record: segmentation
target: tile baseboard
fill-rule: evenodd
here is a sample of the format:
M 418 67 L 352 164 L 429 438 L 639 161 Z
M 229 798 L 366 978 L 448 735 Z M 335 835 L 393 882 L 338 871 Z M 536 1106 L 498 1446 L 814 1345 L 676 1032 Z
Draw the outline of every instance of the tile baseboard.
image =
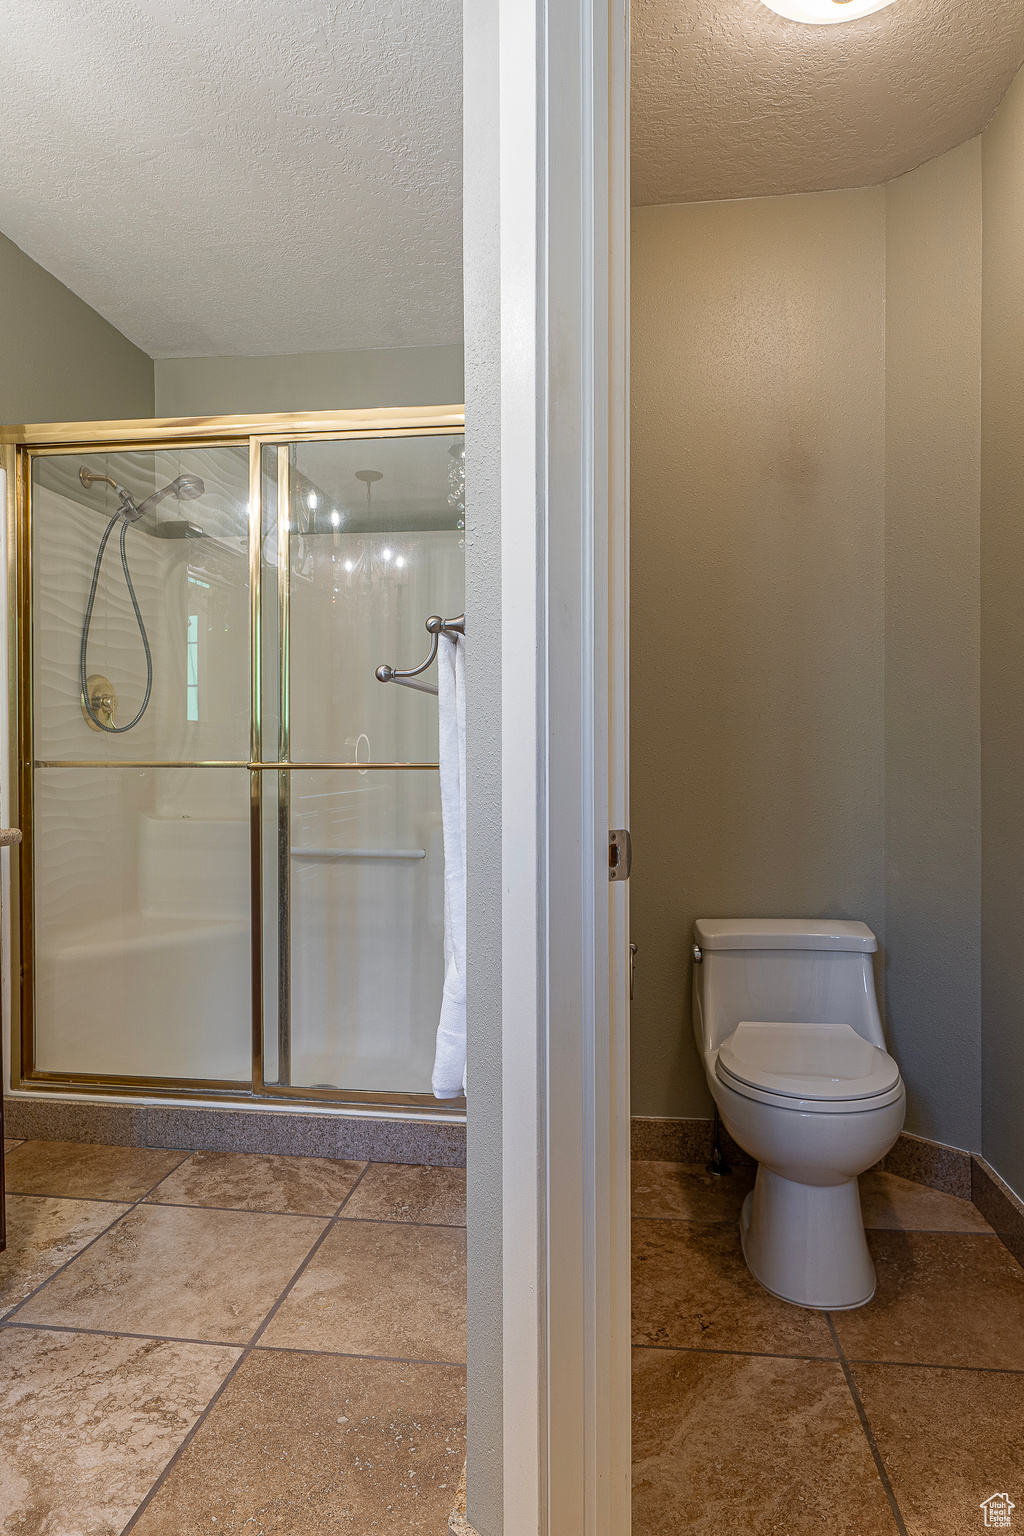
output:
M 1024 1267 L 1024 1203 L 979 1154 L 972 1156 L 972 1198 L 974 1204 L 993 1228 L 1005 1246 L 1019 1263 Z
M 908 1133 L 902 1131 L 896 1144 L 877 1166 L 878 1170 L 894 1174 L 933 1189 L 972 1201 L 972 1165 L 970 1152 Z
M 631 1121 L 631 1160 L 708 1163 L 712 1155 L 714 1121 L 707 1119 L 677 1119 L 634 1116 Z M 737 1145 L 722 1126 L 721 1141 L 723 1155 L 730 1164 L 750 1164 L 754 1160 Z
M 705 1119 L 679 1119 L 633 1116 L 631 1120 L 631 1159 L 643 1161 L 690 1162 L 706 1162 L 711 1155 L 713 1122 Z
M 876 1170 L 890 1172 L 942 1192 L 972 1200 L 972 1164 L 969 1152 L 904 1132 L 888 1155 L 876 1166 Z M 709 1119 L 676 1119 L 649 1117 L 633 1117 L 631 1125 L 631 1155 L 634 1160 L 685 1162 L 707 1162 L 712 1155 L 713 1121 Z M 753 1160 L 722 1129 L 722 1148 L 728 1162 L 748 1165 Z
M 313 1156 L 447 1167 L 465 1167 L 465 1124 L 438 1121 L 359 1118 L 311 1113 L 286 1114 L 241 1108 L 207 1109 L 169 1105 L 98 1104 L 63 1100 L 8 1098 L 4 1101 L 4 1134 L 11 1139 L 59 1140 L 114 1145 Z
M 970 1201 L 988 1222 L 1012 1256 L 1024 1267 L 1024 1202 L 979 1155 L 903 1131 L 891 1151 L 871 1170 L 891 1173 L 915 1183 Z M 633 1160 L 706 1163 L 711 1157 L 713 1130 L 712 1120 L 633 1117 L 631 1127 L 631 1153 Z M 728 1162 L 735 1164 L 753 1161 L 722 1131 L 722 1148 Z M 452 1528 L 453 1536 L 464 1536 L 463 1531 Z

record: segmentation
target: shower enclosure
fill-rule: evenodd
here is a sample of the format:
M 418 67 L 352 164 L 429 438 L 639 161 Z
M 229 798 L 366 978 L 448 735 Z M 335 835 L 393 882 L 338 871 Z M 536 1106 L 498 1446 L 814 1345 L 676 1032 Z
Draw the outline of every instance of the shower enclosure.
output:
M 284 417 L 30 428 L 7 437 L 9 628 L 12 639 L 12 822 L 25 832 L 10 893 L 13 1077 L 16 1084 L 144 1094 L 431 1104 L 430 1075 L 442 980 L 443 875 L 435 697 L 428 691 L 378 682 L 378 665 L 417 666 L 429 648 L 425 619 L 460 614 L 465 602 L 462 408 Z M 100 540 L 110 538 L 96 577 Z

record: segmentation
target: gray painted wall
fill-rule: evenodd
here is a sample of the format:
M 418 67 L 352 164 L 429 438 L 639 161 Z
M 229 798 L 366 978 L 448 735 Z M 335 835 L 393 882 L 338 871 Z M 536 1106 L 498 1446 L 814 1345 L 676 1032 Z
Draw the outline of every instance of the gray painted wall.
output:
M 256 413 L 401 405 L 459 404 L 464 398 L 463 345 L 244 358 L 234 357 L 152 360 L 87 304 L 0 234 L 0 295 L 5 331 L 5 365 L 0 371 L 0 418 L 5 424 Z
M 147 418 L 154 412 L 154 362 L 81 299 L 0 234 L 0 311 L 3 317 L 3 363 L 0 367 L 0 421 L 8 425 L 64 421 Z
M 982 1152 L 1013 1188 L 1024 1187 L 1024 642 L 1024 76 L 1019 76 L 984 135 L 878 190 L 641 210 L 634 216 L 633 721 L 634 938 L 640 943 L 634 1011 L 634 1113 L 704 1115 L 710 1105 L 690 1038 L 687 950 L 695 912 L 840 912 L 865 918 L 883 939 L 885 1026 L 908 1083 L 908 1130 Z M 884 391 L 884 521 L 877 499 Z M 885 320 L 883 387 L 878 339 L 883 300 Z
M 448 346 L 318 353 L 257 357 L 216 357 L 165 359 L 155 362 L 156 415 L 170 417 L 325 410 L 383 406 L 413 406 L 462 403 L 464 396 L 462 344 Z
M 984 236 L 982 351 L 982 769 L 983 855 L 983 1153 L 989 1162 L 1018 1193 L 1024 1193 L 1024 741 L 1024 76 L 1019 76 L 983 137 L 983 202 Z
M 691 928 L 697 915 L 833 915 L 863 919 L 884 938 L 883 798 L 884 190 L 877 188 L 791 197 L 636 209 L 633 218 L 631 585 L 631 818 L 634 847 L 630 928 L 638 945 L 632 1036 L 634 1115 L 701 1116 L 711 1105 L 692 1039 L 689 998 Z
M 888 1035 L 908 1086 L 907 1130 L 962 1147 L 981 1147 L 980 428 L 981 388 L 981 142 L 978 138 L 887 186 L 885 745 L 886 749 L 886 1006 Z

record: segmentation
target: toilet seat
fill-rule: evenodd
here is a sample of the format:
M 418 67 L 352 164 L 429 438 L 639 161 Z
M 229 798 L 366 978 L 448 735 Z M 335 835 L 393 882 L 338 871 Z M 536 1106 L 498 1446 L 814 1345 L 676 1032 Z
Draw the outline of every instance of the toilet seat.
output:
M 721 1083 L 746 1097 L 792 1109 L 815 1112 L 852 1113 L 892 1103 L 904 1091 L 896 1061 L 844 1024 L 742 1021 L 716 1053 L 715 1073 Z

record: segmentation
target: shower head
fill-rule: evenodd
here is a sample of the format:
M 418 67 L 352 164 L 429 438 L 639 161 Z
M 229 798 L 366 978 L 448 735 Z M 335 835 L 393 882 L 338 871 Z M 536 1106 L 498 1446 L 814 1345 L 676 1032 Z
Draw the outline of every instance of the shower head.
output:
M 205 491 L 204 481 L 197 475 L 186 474 L 178 477 L 167 489 L 180 501 L 196 499 L 202 496 Z
M 147 498 L 140 506 L 140 511 L 149 509 L 171 494 L 179 501 L 196 499 L 204 494 L 205 488 L 203 480 L 196 475 L 186 474 L 178 477 L 173 481 Z
M 205 482 L 197 475 L 186 474 L 178 477 L 165 487 L 149 496 L 138 508 L 138 515 L 142 515 L 170 495 L 180 502 L 196 499 L 205 493 Z
M 79 470 L 80 481 L 87 490 L 96 482 L 108 484 L 117 492 L 121 505 L 121 513 L 130 521 L 135 521 L 169 495 L 173 495 L 179 502 L 197 499 L 205 493 L 205 482 L 197 475 L 187 474 L 181 475 L 160 490 L 152 494 L 140 504 L 136 504 L 128 491 L 121 487 L 110 477 L 93 473 L 83 466 Z

